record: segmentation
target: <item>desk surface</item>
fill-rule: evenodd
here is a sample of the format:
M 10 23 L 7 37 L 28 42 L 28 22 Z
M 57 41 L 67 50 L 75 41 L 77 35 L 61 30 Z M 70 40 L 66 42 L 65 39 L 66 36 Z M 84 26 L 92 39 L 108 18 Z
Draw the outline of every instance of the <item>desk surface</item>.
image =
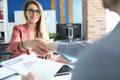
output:
M 62 66 L 66 65 L 64 64 L 52 61 L 41 59 L 38 58 L 26 55 L 22 55 L 16 59 L 15 57 L 15 60 L 13 58 L 12 61 L 18 60 L 19 60 L 19 58 L 24 60 L 20 61 L 22 62 L 13 66 L 13 63 L 12 66 L 13 68 L 11 69 L 17 69 L 15 71 L 22 74 L 25 73 L 26 68 L 28 71 L 28 66 L 27 69 L 24 65 L 23 67 L 23 64 L 28 63 L 32 61 L 34 62 L 34 60 L 38 62 L 32 67 L 34 68 L 30 69 L 30 73 L 31 72 L 37 76 L 38 78 L 38 80 L 40 79 L 43 80 L 57 80 L 55 79 L 60 80 L 70 80 L 71 74 L 71 73 L 67 75 L 58 76 L 54 77 L 54 76 L 58 71 L 59 70 L 63 67 Z M 3 80 L 20 80 L 21 76 L 22 75 L 13 75 L 11 76 L 6 79 Z M 7 69 L 3 69 L 3 71 L 2 69 L 3 73 L 0 73 L 5 75 L 7 74 L 4 74 L 4 71 Z M 5 72 L 9 73 L 9 70 L 8 70 Z M 67 65 L 71 67 L 73 66 L 71 65 Z M 23 72 L 19 72 L 19 68 L 20 70 Z M 25 57 L 27 56 L 28 58 Z M 21 64 L 21 68 L 20 66 Z
M 9 75 L 9 74 L 13 74 L 11 76 L 7 77 L 8 78 L 2 79 L 2 80 L 21 80 L 21 75 L 15 74 L 15 72 L 5 67 L 0 67 L 0 69 L 1 71 L 0 71 L 0 74 L 2 74 L 1 76 L 3 75 L 7 75 L 8 74 Z M 51 78 L 50 80 L 70 80 L 71 79 L 71 73 L 67 75 L 60 75 L 60 76 L 56 76 Z M 7 72 L 7 74 L 3 72 Z M 37 71 L 37 74 L 39 71 Z M 5 69 L 3 70 L 3 69 Z M 7 71 L 8 71 L 8 72 Z M 45 75 L 45 74 L 44 74 Z M 38 80 L 39 80 L 39 79 Z M 47 80 L 48 80 L 48 79 Z
M 51 78 L 47 77 L 47 79 L 44 80 L 47 80 L 50 79 L 50 80 L 70 80 L 71 79 L 71 73 L 67 75 L 55 76 L 55 77 L 51 77 Z M 21 75 L 16 75 L 16 74 L 14 74 L 8 77 L 9 77 L 1 80 L 21 80 Z M 31 71 L 33 73 L 35 74 L 47 75 L 43 73 L 43 74 L 41 74 L 41 72 L 40 72 L 41 70 L 38 70 L 39 68 L 42 68 L 38 65 L 36 68 L 35 67 L 33 72 Z M 2 70 L 4 72 L 0 74 L 3 74 L 5 72 L 9 73 L 9 70 L 10 70 L 11 73 L 11 70 L 10 69 L 9 70 L 5 71 L 6 69 L 5 70 Z M 37 70 L 35 69 L 38 68 Z M 14 73 L 14 71 L 12 73 Z M 48 71 L 48 72 L 50 72 Z M 6 75 L 6 73 L 5 74 Z M 40 76 L 39 77 L 40 78 Z M 72 66 L 71 66 L 72 67 Z M 54 68 L 55 69 L 55 68 Z M 1 72 L 1 71 L 0 71 Z M 8 71 L 8 72 L 7 71 Z M 38 80 L 39 80 L 39 79 Z
M 70 75 L 66 75 L 54 77 L 51 79 L 49 80 L 70 80 L 71 76 L 71 73 Z M 2 80 L 20 80 L 21 79 L 21 75 L 15 75 L 8 78 Z

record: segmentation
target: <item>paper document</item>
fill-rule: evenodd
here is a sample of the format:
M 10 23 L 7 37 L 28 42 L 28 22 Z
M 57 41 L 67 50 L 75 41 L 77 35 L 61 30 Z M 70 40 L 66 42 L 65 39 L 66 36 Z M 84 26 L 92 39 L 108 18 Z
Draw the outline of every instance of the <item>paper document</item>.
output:
M 1 62 L 1 66 L 2 65 L 18 73 L 22 75 L 26 75 L 30 72 L 31 72 L 37 76 L 39 80 L 49 80 L 53 78 L 55 74 L 59 71 L 64 64 L 61 63 L 48 60 L 42 59 L 28 55 L 24 54 L 22 55 L 12 59 Z
M 15 74 L 17 73 L 5 67 L 1 67 L 0 70 L 0 80 L 2 80 Z
M 35 74 L 38 78 L 40 80 L 51 80 L 54 76 L 61 68 L 64 64 L 57 62 L 52 61 L 43 59 L 39 59 L 37 65 L 38 66 L 36 66 L 33 68 L 32 68 L 31 72 Z
M 37 64 L 38 60 L 38 58 L 33 57 L 26 54 L 24 54 L 20 56 L 12 59 L 1 62 L 1 65 L 6 67 L 22 75 L 27 75 L 33 67 L 34 66 Z

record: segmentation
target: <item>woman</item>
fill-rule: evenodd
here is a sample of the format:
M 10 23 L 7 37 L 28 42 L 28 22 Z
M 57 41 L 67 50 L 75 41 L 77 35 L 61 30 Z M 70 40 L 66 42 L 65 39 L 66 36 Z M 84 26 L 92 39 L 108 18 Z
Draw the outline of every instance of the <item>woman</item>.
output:
M 24 14 L 26 21 L 26 23 L 24 24 L 16 25 L 14 26 L 12 35 L 9 47 L 9 51 L 14 52 L 15 52 L 14 57 L 16 57 L 22 54 L 25 54 L 37 56 L 41 58 L 46 58 L 46 56 L 42 56 L 47 53 L 49 52 L 45 50 L 43 46 L 41 46 L 40 42 L 43 43 L 39 40 L 49 40 L 49 37 L 48 32 L 45 27 L 45 25 L 43 11 L 42 7 L 40 3 L 34 0 L 30 0 L 26 2 L 24 6 Z M 66 63 L 66 61 L 64 61 L 62 57 L 58 57 L 52 60 L 62 62 L 65 62 Z M 51 54 L 49 55 L 48 53 L 48 58 L 51 58 Z M 40 51 L 43 50 L 45 51 L 45 53 Z
M 24 5 L 24 14 L 26 21 L 26 23 L 24 24 L 16 25 L 14 26 L 12 35 L 9 47 L 8 49 L 10 50 L 8 51 L 15 52 L 14 57 L 18 56 L 24 53 L 27 54 L 31 54 L 31 51 L 35 52 L 36 54 L 37 52 L 37 56 L 42 55 L 40 54 L 45 54 L 40 52 L 40 51 L 42 48 L 39 44 L 39 39 L 48 40 L 49 40 L 48 32 L 45 27 L 44 17 L 43 14 L 43 10 L 41 4 L 34 0 L 31 0 L 27 2 Z

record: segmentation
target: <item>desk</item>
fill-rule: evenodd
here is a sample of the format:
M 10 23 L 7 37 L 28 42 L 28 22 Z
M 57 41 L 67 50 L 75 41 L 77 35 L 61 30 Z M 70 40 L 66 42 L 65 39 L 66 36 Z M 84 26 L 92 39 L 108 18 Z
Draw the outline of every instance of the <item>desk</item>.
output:
M 70 77 L 71 79 L 71 74 L 69 75 L 67 75 L 54 77 L 51 79 L 49 80 L 71 80 Z M 2 80 L 20 80 L 21 79 L 21 75 L 15 75 L 8 78 Z
M 63 80 L 70 80 L 70 78 L 71 74 L 65 75 L 63 76 L 57 75 L 57 77 L 54 77 L 55 74 L 60 70 L 61 70 L 61 69 L 65 64 L 60 63 L 48 60 L 46 60 L 34 57 L 27 55 L 23 54 L 25 55 L 22 55 L 18 57 L 11 60 L 4 62 L 0 63 L 3 65 L 5 64 L 7 65 L 7 63 L 15 63 L 13 64 L 8 65 L 9 67 L 10 65 L 11 69 L 15 69 L 15 71 L 24 75 L 28 74 L 26 73 L 28 72 L 32 72 L 38 79 L 39 80 L 57 80 L 55 79 L 60 80 L 60 79 Z M 3 76 L 0 77 L 3 78 L 8 76 L 12 74 L 13 74 L 13 75 L 3 80 L 20 80 L 21 75 L 20 77 L 20 75 L 16 75 L 14 71 L 12 70 L 13 72 L 6 76 L 6 73 L 3 72 L 8 72 L 7 73 L 11 72 L 11 70 L 7 68 L 5 69 L 3 66 L 1 71 L 0 71 Z M 19 61 L 16 63 L 14 62 Z M 69 64 L 68 66 L 70 66 Z M 18 63 L 20 64 L 17 64 Z M 32 64 L 29 64 L 30 63 Z M 71 66 L 72 68 L 72 65 Z M 64 78 L 66 79 L 63 79 Z
M 2 80 L 21 80 L 21 76 L 19 75 L 14 75 L 9 77 L 5 79 Z
M 10 76 L 10 77 L 1 80 L 21 80 L 21 75 L 17 75 L 14 73 L 14 71 L 11 72 L 11 70 L 5 67 L 1 67 L 1 68 L 6 68 L 6 69 L 3 69 L 2 72 L 0 74 L 3 74 L 5 72 L 9 73 L 9 70 L 13 75 Z M 67 75 L 57 76 L 56 77 L 50 77 L 50 78 L 46 74 L 42 74 L 45 75 L 45 77 L 47 77 L 47 78 L 45 78 L 44 80 L 49 80 L 50 79 L 50 80 L 70 80 L 71 79 L 71 73 Z M 38 80 L 41 80 L 39 79 L 41 75 L 38 74 L 41 74 L 40 70 L 39 69 L 42 68 L 38 65 L 37 67 L 34 67 L 34 70 L 33 71 L 31 70 L 32 73 L 34 74 L 36 74 L 37 77 L 38 77 Z M 6 69 L 8 69 L 7 71 Z M 51 71 L 50 72 L 52 73 Z M 6 75 L 6 73 L 5 74 Z M 71 66 L 72 67 L 72 66 Z M 54 68 L 55 69 L 55 68 Z M 6 71 L 5 70 L 6 70 Z M 8 71 L 8 72 L 7 72 Z M 49 72 L 49 71 L 48 72 Z M 2 72 L 3 72 L 3 73 Z M 44 73 L 44 72 L 43 72 Z M 37 76 L 38 75 L 38 76 Z M 39 77 L 38 77 L 39 76 Z M 44 78 L 44 77 L 43 78 Z

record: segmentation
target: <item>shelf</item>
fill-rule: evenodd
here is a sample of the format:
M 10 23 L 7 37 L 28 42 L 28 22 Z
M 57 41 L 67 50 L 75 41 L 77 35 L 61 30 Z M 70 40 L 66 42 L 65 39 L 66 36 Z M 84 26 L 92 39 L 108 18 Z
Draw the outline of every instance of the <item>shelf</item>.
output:
M 5 31 L 0 29 L 0 32 L 4 32 Z
M 8 39 L 9 38 L 7 34 L 8 34 L 8 27 L 7 29 L 8 25 L 7 27 L 8 23 L 7 25 L 8 21 L 7 23 L 8 19 L 8 15 L 7 17 L 8 13 L 7 8 L 7 1 L 9 0 L 0 0 L 0 33 L 1 31 L 3 35 L 4 32 L 4 38 L 3 42 L 9 42 Z
M 0 8 L 0 11 L 2 11 L 4 10 Z
M 0 0 L 0 10 L 3 10 L 3 0 Z
M 0 23 L 5 22 L 2 20 L 0 20 Z

